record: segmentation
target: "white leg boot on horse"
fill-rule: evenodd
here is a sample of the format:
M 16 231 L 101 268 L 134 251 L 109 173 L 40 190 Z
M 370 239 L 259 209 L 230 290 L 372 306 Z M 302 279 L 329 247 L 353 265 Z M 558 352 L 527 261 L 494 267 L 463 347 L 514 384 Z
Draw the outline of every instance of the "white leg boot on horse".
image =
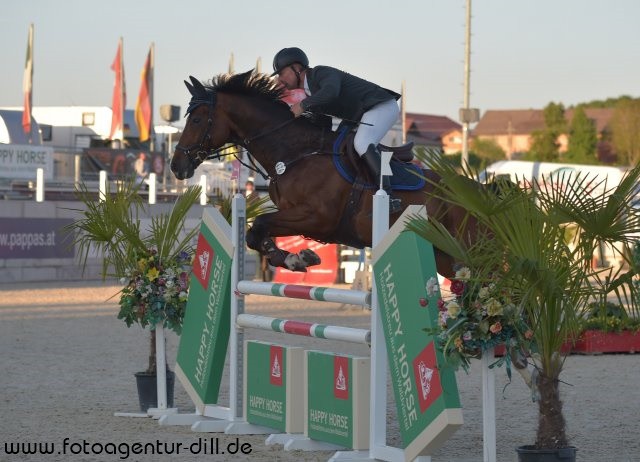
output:
M 320 258 L 312 249 L 303 249 L 297 254 L 292 253 L 277 247 L 275 243 L 271 238 L 267 238 L 262 243 L 262 252 L 267 258 L 271 265 L 277 267 L 285 267 L 291 271 L 306 272 L 308 266 L 313 266 L 322 263 Z
M 364 159 L 377 185 L 379 181 L 381 172 L 381 154 L 374 144 L 370 144 L 366 152 L 362 156 Z M 383 176 L 383 188 L 389 197 L 389 213 L 392 214 L 397 213 L 402 211 L 401 200 L 392 196 L 392 192 L 390 178 L 389 176 Z

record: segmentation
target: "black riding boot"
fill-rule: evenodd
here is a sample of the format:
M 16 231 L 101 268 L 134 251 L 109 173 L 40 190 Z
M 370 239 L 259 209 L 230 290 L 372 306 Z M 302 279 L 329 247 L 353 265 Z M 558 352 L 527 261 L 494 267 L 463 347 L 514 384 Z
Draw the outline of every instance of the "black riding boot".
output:
M 376 184 L 379 184 L 379 182 L 381 171 L 381 155 L 374 144 L 370 144 L 367 150 L 363 155 L 366 164 L 372 174 Z M 393 197 L 391 187 L 389 176 L 383 176 L 383 188 L 389 197 L 389 213 L 391 214 L 399 212 L 402 210 L 401 200 L 397 198 Z

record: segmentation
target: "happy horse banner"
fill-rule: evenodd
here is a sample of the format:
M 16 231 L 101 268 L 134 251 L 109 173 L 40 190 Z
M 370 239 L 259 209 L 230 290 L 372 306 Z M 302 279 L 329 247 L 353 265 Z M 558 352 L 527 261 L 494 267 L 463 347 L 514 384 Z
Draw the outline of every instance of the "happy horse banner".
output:
M 199 411 L 203 414 L 205 405 L 217 403 L 229 339 L 230 329 L 230 283 L 233 248 L 231 238 L 231 227 L 217 210 L 212 207 L 204 209 L 201 228 L 198 240 L 191 279 L 189 295 L 177 357 L 176 374 Z
M 460 401 L 453 369 L 446 364 L 442 352 L 437 349 L 434 337 L 426 333 L 423 329 L 436 327 L 438 315 L 437 303 L 440 296 L 439 289 L 428 296 L 425 284 L 432 278 L 437 278 L 433 246 L 412 232 L 404 231 L 407 217 L 416 215 L 427 216 L 423 206 L 410 206 L 396 222 L 385 237 L 373 250 L 373 265 L 379 305 L 385 337 L 401 435 L 405 448 L 405 460 L 412 460 L 418 456 L 431 454 L 449 438 L 463 423 Z
M 38 168 L 43 168 L 44 180 L 52 180 L 54 172 L 54 148 L 43 146 L 8 144 L 0 144 L 0 178 L 23 179 L 32 180 L 36 180 L 36 172 Z

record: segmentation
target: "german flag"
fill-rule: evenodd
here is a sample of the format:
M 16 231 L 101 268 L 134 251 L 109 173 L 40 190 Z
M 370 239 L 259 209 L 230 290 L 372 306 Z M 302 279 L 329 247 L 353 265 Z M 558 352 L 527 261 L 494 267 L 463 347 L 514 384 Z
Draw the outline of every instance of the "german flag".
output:
M 153 127 L 153 76 L 154 68 L 153 64 L 154 56 L 154 46 L 152 43 L 141 74 L 141 85 L 135 109 L 135 120 L 138 128 L 140 141 L 143 142 L 149 140 Z

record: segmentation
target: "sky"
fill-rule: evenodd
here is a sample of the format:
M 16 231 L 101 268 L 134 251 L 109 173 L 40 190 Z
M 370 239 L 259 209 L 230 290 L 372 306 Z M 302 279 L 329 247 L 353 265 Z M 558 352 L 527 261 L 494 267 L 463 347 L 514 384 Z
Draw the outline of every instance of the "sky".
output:
M 338 0 L 306 1 L 190 0 L 185 2 L 158 0 L 24 0 L 3 2 L 0 18 L 0 106 L 21 106 L 23 77 L 29 24 L 34 23 L 34 55 L 33 106 L 111 106 L 114 75 L 110 68 L 116 53 L 119 38 L 123 37 L 128 109 L 134 109 L 140 86 L 140 76 L 151 41 L 155 43 L 154 122 L 160 124 L 159 107 L 163 104 L 180 105 L 182 118 L 189 98 L 183 81 L 192 75 L 204 81 L 227 71 L 232 52 L 236 72 L 250 70 L 261 59 L 263 73 L 271 70 L 273 55 L 283 47 L 298 46 L 307 52 L 312 65 L 331 65 L 399 92 L 404 81 L 406 111 L 442 115 L 458 120 L 458 109 L 463 106 L 466 0 Z M 470 106 L 484 111 L 492 109 L 541 109 L 551 101 L 570 106 L 582 102 L 626 95 L 640 98 L 640 0 L 472 0 Z

